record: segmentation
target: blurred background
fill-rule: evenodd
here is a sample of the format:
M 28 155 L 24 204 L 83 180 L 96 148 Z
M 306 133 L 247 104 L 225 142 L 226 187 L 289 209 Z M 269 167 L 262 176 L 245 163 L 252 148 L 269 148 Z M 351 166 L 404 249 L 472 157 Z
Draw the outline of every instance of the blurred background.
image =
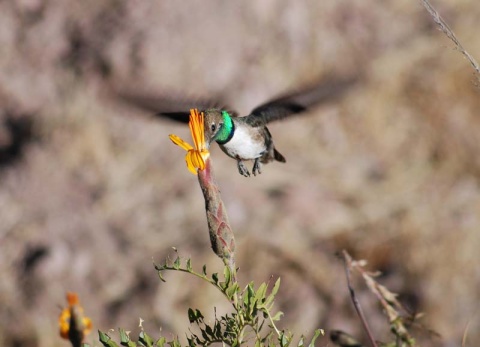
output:
M 290 89 L 333 76 L 361 75 L 360 81 L 341 99 L 320 106 L 304 115 L 268 126 L 287 163 L 268 163 L 261 176 L 246 178 L 238 174 L 236 164 L 215 146 L 212 152 L 215 171 L 237 240 L 237 264 L 242 287 L 252 280 L 259 283 L 279 276 L 283 279 L 276 308 L 285 312 L 281 327 L 310 335 L 316 328 L 344 330 L 365 341 L 349 297 L 341 261 L 335 254 L 345 248 L 356 258 L 368 260 L 368 269 L 383 271 L 379 281 L 393 291 L 411 312 L 425 312 L 420 322 L 442 335 L 438 339 L 421 328 L 412 330 L 423 346 L 458 346 L 469 323 L 467 346 L 480 346 L 480 254 L 480 91 L 471 66 L 435 25 L 419 1 L 246 1 L 234 4 L 218 0 L 205 2 L 90 0 L 9 0 L 0 2 L 0 310 L 0 346 L 67 346 L 58 335 L 57 319 L 64 304 L 66 291 L 76 291 L 95 326 L 87 341 L 96 341 L 96 329 L 127 328 L 135 337 L 140 316 L 148 333 L 183 334 L 188 327 L 187 307 L 198 308 L 212 320 L 215 306 L 220 314 L 230 308 L 220 294 L 190 277 L 169 273 L 161 284 L 151 262 L 161 262 L 176 246 L 181 256 L 191 257 L 197 270 L 206 263 L 210 271 L 222 271 L 222 264 L 210 248 L 202 195 L 196 178 L 186 170 L 183 151 L 168 140 L 170 132 L 189 140 L 188 127 L 154 117 L 115 98 L 112 90 L 134 91 L 155 97 L 174 93 L 205 98 L 221 96 L 243 115 L 259 104 Z M 433 2 L 472 56 L 480 58 L 480 7 L 476 0 Z M 377 340 L 389 341 L 388 324 L 372 294 L 356 276 L 353 282 Z M 327 337 L 317 344 L 328 345 Z

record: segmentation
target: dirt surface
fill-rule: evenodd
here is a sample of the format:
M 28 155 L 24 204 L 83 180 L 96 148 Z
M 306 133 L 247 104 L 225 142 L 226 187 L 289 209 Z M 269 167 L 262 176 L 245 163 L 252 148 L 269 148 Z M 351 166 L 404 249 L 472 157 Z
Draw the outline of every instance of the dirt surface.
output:
M 229 308 L 217 292 L 186 276 L 169 274 L 161 284 L 152 265 L 152 259 L 160 263 L 176 247 L 182 256 L 191 257 L 198 270 L 204 263 L 213 271 L 221 271 L 223 265 L 210 248 L 201 192 L 195 177 L 186 170 L 183 151 L 168 140 L 170 132 L 188 139 L 188 127 L 156 118 L 115 98 L 115 91 L 134 92 L 148 96 L 188 95 L 203 98 L 219 97 L 244 115 L 258 104 L 281 93 L 324 78 L 359 75 L 361 81 L 341 99 L 316 108 L 304 116 L 276 123 L 268 127 L 287 162 L 267 164 L 259 177 L 244 178 L 237 173 L 236 163 L 215 147 L 212 152 L 215 171 L 237 240 L 237 263 L 242 286 L 252 280 L 259 282 L 282 276 L 278 308 L 286 313 L 281 326 L 308 335 L 316 328 L 345 330 L 363 340 L 361 327 L 350 302 L 338 250 L 347 249 L 354 257 L 368 260 L 370 269 L 384 272 L 379 281 L 398 294 L 400 301 L 412 310 L 425 313 L 420 322 L 442 335 L 435 339 L 424 329 L 413 329 L 422 346 L 459 346 L 468 323 L 467 346 L 480 346 L 480 270 L 480 93 L 470 65 L 433 23 L 420 2 L 338 1 L 246 1 L 236 4 L 219 1 L 182 3 L 173 1 L 99 1 L 22 0 L 0 2 L 0 274 L 0 346 L 67 346 L 58 336 L 57 319 L 67 291 L 76 291 L 95 326 L 89 342 L 96 340 L 95 329 L 125 328 L 137 334 L 139 316 L 153 336 L 161 326 L 164 333 L 183 336 L 188 326 L 187 307 L 197 307 L 213 319 L 213 305 L 221 313 Z M 439 1 L 434 3 L 470 53 L 480 58 L 480 7 L 477 0 Z M 357 293 L 378 340 L 388 340 L 388 324 L 370 292 L 355 278 Z

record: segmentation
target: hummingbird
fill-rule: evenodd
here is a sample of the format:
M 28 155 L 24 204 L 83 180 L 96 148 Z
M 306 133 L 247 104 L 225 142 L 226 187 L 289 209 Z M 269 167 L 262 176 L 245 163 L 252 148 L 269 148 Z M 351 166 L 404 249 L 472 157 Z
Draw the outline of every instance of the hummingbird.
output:
M 286 162 L 285 157 L 275 148 L 271 134 L 266 125 L 266 120 L 261 118 L 259 114 L 252 112 L 249 116 L 243 117 L 235 116 L 226 110 L 216 109 L 206 109 L 204 113 L 205 140 L 209 144 L 215 141 L 224 153 L 236 160 L 239 173 L 247 178 L 251 174 L 243 162 L 250 159 L 254 161 L 252 171 L 255 176 L 261 173 L 261 164 L 273 161 Z
M 150 96 L 136 92 L 118 92 L 123 100 L 149 111 L 155 112 L 156 116 L 166 118 L 185 123 L 189 121 L 189 108 L 196 108 L 204 113 L 204 119 L 205 139 L 208 145 L 215 141 L 224 153 L 236 160 L 239 173 L 246 177 L 250 177 L 250 172 L 246 166 L 244 161 L 253 161 L 252 172 L 254 176 L 261 173 L 262 165 L 273 161 L 285 163 L 286 159 L 275 147 L 270 131 L 267 127 L 268 123 L 308 111 L 310 107 L 337 99 L 357 81 L 356 77 L 329 79 L 273 99 L 256 107 L 246 116 L 240 117 L 237 112 L 230 110 L 226 107 L 221 107 L 219 102 L 205 101 L 177 101 Z

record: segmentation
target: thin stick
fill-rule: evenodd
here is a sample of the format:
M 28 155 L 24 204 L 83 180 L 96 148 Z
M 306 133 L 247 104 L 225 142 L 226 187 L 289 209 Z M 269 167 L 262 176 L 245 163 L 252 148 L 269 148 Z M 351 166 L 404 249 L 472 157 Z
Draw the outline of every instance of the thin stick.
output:
M 422 0 L 423 5 L 432 17 L 435 22 L 439 27 L 444 34 L 453 42 L 458 50 L 465 56 L 477 73 L 476 77 L 480 83 L 480 66 L 476 60 L 466 51 L 456 36 L 447 24 L 440 15 L 435 9 L 429 2 L 428 0 Z
M 347 280 L 347 284 L 353 304 L 362 324 L 365 331 L 371 343 L 372 347 L 378 347 L 378 346 L 375 340 L 364 315 L 359 302 L 355 294 L 355 292 L 351 284 L 350 277 L 351 258 L 347 252 L 344 250 L 342 251 L 344 259 L 346 276 Z

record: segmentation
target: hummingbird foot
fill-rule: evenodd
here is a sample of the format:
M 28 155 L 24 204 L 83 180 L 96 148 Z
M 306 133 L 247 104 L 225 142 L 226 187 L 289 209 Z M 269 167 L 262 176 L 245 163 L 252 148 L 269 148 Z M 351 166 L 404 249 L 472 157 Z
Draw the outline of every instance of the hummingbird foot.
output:
M 243 161 L 241 160 L 237 160 L 237 164 L 238 168 L 240 174 L 246 177 L 249 177 L 250 175 L 250 173 L 246 167 Z
M 254 162 L 253 168 L 252 171 L 254 176 L 258 175 L 256 174 L 261 174 L 261 167 L 260 158 L 256 158 Z

